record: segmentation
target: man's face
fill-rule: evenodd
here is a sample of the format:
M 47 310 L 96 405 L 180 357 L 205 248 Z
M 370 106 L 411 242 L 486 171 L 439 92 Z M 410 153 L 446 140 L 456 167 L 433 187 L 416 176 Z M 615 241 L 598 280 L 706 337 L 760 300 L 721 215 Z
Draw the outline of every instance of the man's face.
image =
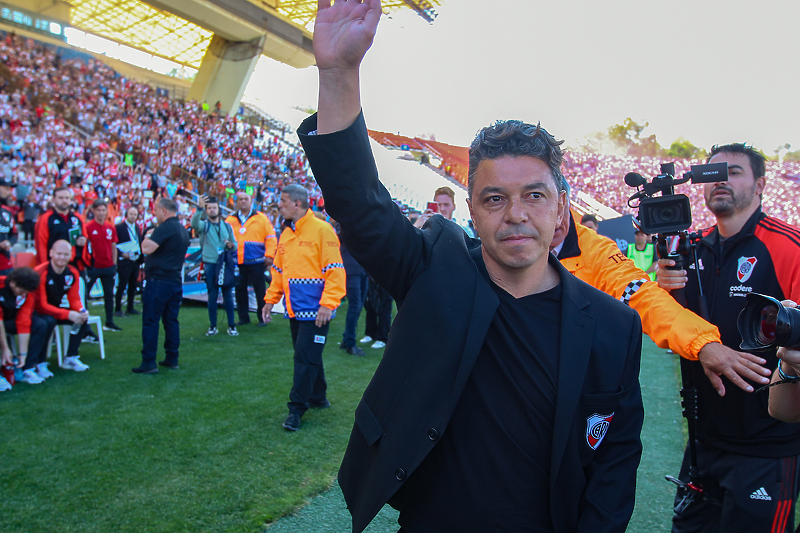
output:
M 210 218 L 215 218 L 219 216 L 219 204 L 215 203 L 208 203 L 205 208 L 207 216 Z
M 11 187 L 5 186 L 0 186 L 0 199 L 4 200 L 10 197 L 12 191 Z
M 58 191 L 54 196 L 53 202 L 56 209 L 61 212 L 65 212 L 69 210 L 70 202 L 70 192 L 66 190 Z
M 757 179 L 754 175 L 748 158 L 745 154 L 721 152 L 712 157 L 708 163 L 728 162 L 728 182 L 707 183 L 704 188 L 704 193 L 706 205 L 715 216 L 726 218 L 745 211 L 753 207 L 754 202 L 759 203 L 759 195 L 763 192 L 766 182 L 766 178 L 762 176 Z
M 50 256 L 51 262 L 56 268 L 62 269 L 66 267 L 71 257 L 72 250 L 70 244 L 64 241 L 56 241 L 50 251 Z
M 250 196 L 245 193 L 238 193 L 236 202 L 237 208 L 241 213 L 245 214 L 250 212 L 252 200 Z
M 473 197 L 468 202 L 470 213 L 482 242 L 485 254 L 503 270 L 526 268 L 534 264 L 547 254 L 556 228 L 565 216 L 565 193 L 559 194 L 549 167 L 540 159 L 527 156 L 517 157 L 504 157 L 479 163 L 475 176 Z
M 582 223 L 585 227 L 586 227 L 591 229 L 595 231 L 597 231 L 598 227 L 597 223 L 592 220 L 588 220 Z
M 138 210 L 135 208 L 129 208 L 127 212 L 126 213 L 126 220 L 129 224 L 133 224 L 137 221 L 138 217 Z
M 279 210 L 284 219 L 291 220 L 297 220 L 297 216 L 300 209 L 297 202 L 293 201 L 288 194 L 282 193 L 280 198 L 279 205 Z
M 639 247 L 645 246 L 646 242 L 646 234 L 637 231 L 634 236 L 636 245 Z
M 104 222 L 107 216 L 108 211 L 106 206 L 101 206 L 94 209 L 95 220 L 100 224 Z
M 25 290 L 19 287 L 13 282 L 9 282 L 8 285 L 14 295 L 18 297 L 20 296 L 24 296 L 28 294 L 28 291 Z
M 455 205 L 449 195 L 445 194 L 441 194 L 434 197 L 434 201 L 438 204 L 438 209 L 439 213 L 447 219 L 452 221 L 452 215 L 455 209 Z

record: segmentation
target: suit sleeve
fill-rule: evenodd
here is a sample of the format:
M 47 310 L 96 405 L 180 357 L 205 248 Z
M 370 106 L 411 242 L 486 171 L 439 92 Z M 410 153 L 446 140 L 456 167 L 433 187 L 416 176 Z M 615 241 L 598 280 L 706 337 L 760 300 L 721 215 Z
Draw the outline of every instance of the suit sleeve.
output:
M 321 233 L 321 249 L 320 254 L 321 258 L 322 274 L 325 281 L 324 289 L 320 301 L 320 305 L 328 308 L 334 310 L 340 305 L 342 299 L 346 294 L 346 275 L 341 256 L 339 239 L 330 225 L 326 224 Z
M 354 123 L 345 130 L 324 135 L 308 135 L 316 129 L 316 115 L 305 120 L 299 129 L 298 133 L 318 184 L 322 190 L 325 200 L 326 211 L 340 224 L 342 241 L 359 264 L 396 300 L 403 300 L 413 281 L 427 264 L 427 251 L 441 233 L 430 232 L 427 238 L 423 230 L 416 229 L 402 214 L 388 192 L 378 179 L 378 172 L 371 149 L 363 114 L 360 114 Z
M 589 467 L 585 469 L 587 483 L 581 498 L 577 532 L 614 533 L 624 532 L 633 512 L 636 488 L 636 475 L 641 457 L 642 447 L 640 436 L 644 417 L 642 398 L 638 378 L 640 366 L 642 339 L 642 331 L 639 317 L 634 315 L 621 384 L 622 396 L 605 437 Z
M 627 304 L 638 312 L 641 318 L 643 331 L 662 349 L 671 349 L 682 357 L 692 360 L 697 360 L 700 349 L 707 344 L 713 342 L 721 342 L 718 328 L 678 304 L 668 292 L 662 289 L 629 259 L 621 253 L 614 242 L 589 230 L 579 230 L 579 243 L 581 250 L 581 259 L 585 264 L 586 275 L 577 275 L 584 281 L 598 289 Z
M 279 243 L 271 270 L 272 276 L 270 285 L 267 290 L 264 299 L 266 303 L 274 305 L 280 301 L 284 294 L 283 287 L 283 254 Z

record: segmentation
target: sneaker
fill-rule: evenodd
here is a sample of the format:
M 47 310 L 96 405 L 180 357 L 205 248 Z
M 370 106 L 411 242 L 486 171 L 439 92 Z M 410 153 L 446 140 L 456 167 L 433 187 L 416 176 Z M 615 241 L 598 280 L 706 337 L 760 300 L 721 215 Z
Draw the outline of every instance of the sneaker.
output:
M 229 326 L 227 330 L 228 335 L 231 336 L 238 336 L 239 334 L 235 326 Z
M 217 334 L 218 333 L 218 329 L 215 327 L 209 327 L 207 333 L 206 331 L 206 336 L 213 336 Z
M 44 382 L 44 379 L 38 376 L 33 368 L 23 371 L 22 376 L 20 381 L 25 382 L 29 384 L 39 384 Z
M 94 344 L 99 344 L 99 340 L 98 337 L 93 334 L 87 334 L 82 341 L 87 343 Z
M 132 309 L 128 309 L 126 312 L 127 315 L 141 315 L 141 312 L 135 309 L 131 308 Z
M 236 321 L 235 326 L 240 326 L 252 324 L 250 320 L 245 321 L 241 321 L 241 320 L 237 322 Z
M 121 310 L 116 310 L 114 314 L 115 317 L 123 318 L 127 315 Z
M 123 330 L 120 327 L 113 323 L 106 323 L 103 327 L 104 332 L 105 331 L 110 331 L 119 332 Z
M 6 380 L 4 376 L 0 376 L 0 392 L 6 391 L 12 389 L 12 385 Z
M 300 427 L 300 419 L 299 415 L 293 414 L 289 414 L 285 420 L 282 425 L 286 430 L 291 431 L 297 431 Z
M 71 356 L 65 358 L 62 363 L 62 368 L 72 370 L 77 372 L 81 372 L 89 369 L 89 366 L 85 364 L 80 361 L 79 356 Z
M 163 361 L 158 362 L 158 365 L 161 366 L 169 368 L 173 370 L 177 370 L 180 368 L 179 367 L 178 363 L 172 363 L 165 360 Z
M 381 341 L 377 341 L 371 345 L 371 348 L 374 349 L 380 349 L 385 348 L 386 344 L 385 342 Z
M 346 353 L 356 356 L 366 356 L 366 354 L 363 349 L 360 348 L 355 346 L 353 346 L 345 349 Z
M 46 379 L 54 376 L 54 374 L 49 371 L 48 367 L 49 363 L 45 362 L 37 364 L 36 371 L 39 377 L 43 379 Z
M 363 344 L 366 344 L 372 342 L 372 337 L 367 335 L 358 341 Z
M 157 374 L 160 372 L 156 366 L 149 367 L 149 366 L 140 365 L 139 367 L 132 368 L 131 371 L 138 374 Z

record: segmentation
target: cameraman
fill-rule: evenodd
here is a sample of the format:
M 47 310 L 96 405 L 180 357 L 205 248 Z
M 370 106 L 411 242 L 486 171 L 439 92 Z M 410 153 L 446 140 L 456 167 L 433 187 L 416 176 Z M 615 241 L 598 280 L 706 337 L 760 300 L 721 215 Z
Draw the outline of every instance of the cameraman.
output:
M 795 423 L 800 422 L 800 384 L 794 383 L 774 387 L 770 389 L 769 402 L 769 411 L 770 415 L 782 421 Z M 800 376 L 800 351 L 781 347 L 777 352 L 783 373 L 790 377 Z M 783 306 L 794 308 L 798 306 L 794 301 L 782 301 Z M 775 370 L 772 381 L 774 383 L 781 380 L 778 369 Z
M 747 394 L 735 388 L 723 397 L 717 395 L 703 375 L 702 365 L 691 363 L 693 384 L 698 390 L 700 407 L 697 425 L 697 457 L 700 477 L 708 495 L 718 500 L 722 508 L 707 501 L 696 501 L 681 514 L 673 517 L 673 533 L 703 531 L 748 532 L 793 532 L 795 500 L 798 494 L 798 475 L 800 447 L 800 426 L 780 422 L 769 416 L 767 393 Z M 671 260 L 659 260 L 658 283 L 664 289 L 686 288 L 686 299 L 691 310 L 699 312 L 697 271 L 708 303 L 709 321 L 719 327 L 723 344 L 737 350 L 741 339 L 737 326 L 737 318 L 750 292 L 766 294 L 781 300 L 800 298 L 800 230 L 761 212 L 761 197 L 766 185 L 764 155 L 743 143 L 712 147 L 709 163 L 728 162 L 729 181 L 705 184 L 705 204 L 715 217 L 717 224 L 704 232 L 697 246 L 697 265 L 690 265 L 691 272 L 666 270 L 675 263 Z M 778 361 L 774 350 L 757 354 L 765 359 L 767 368 L 776 368 Z M 688 482 L 688 448 L 680 473 L 681 480 Z M 675 503 L 683 497 L 680 488 Z
M 208 309 L 210 325 L 206 335 L 211 336 L 218 334 L 217 323 L 217 307 L 218 293 L 221 288 L 228 322 L 227 333 L 231 336 L 239 336 L 235 326 L 233 284 L 221 287 L 218 282 L 219 267 L 218 262 L 221 252 L 226 249 L 233 249 L 236 243 L 232 227 L 220 217 L 220 207 L 217 198 L 204 195 L 199 198 L 198 208 L 191 220 L 191 226 L 200 237 L 202 259 L 205 271 L 205 277 L 208 294 Z

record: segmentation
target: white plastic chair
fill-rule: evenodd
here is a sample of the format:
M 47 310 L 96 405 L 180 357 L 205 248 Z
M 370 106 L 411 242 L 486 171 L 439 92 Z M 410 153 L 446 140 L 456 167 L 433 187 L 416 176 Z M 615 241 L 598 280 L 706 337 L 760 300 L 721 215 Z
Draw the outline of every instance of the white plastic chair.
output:
M 52 355 L 53 338 L 54 336 L 57 354 L 58 366 L 61 367 L 63 358 L 66 354 L 66 349 L 68 348 L 70 332 L 72 325 L 68 324 L 62 326 L 63 343 L 61 337 L 58 333 L 58 329 L 59 325 L 57 325 L 50 340 L 48 354 Z M 101 317 L 96 315 L 90 315 L 87 321 L 89 325 L 95 324 L 97 327 L 97 336 L 100 348 L 101 359 L 105 359 L 104 341 Z M 79 288 L 82 305 L 84 309 L 88 309 L 85 300 L 85 283 L 83 279 L 79 277 Z

